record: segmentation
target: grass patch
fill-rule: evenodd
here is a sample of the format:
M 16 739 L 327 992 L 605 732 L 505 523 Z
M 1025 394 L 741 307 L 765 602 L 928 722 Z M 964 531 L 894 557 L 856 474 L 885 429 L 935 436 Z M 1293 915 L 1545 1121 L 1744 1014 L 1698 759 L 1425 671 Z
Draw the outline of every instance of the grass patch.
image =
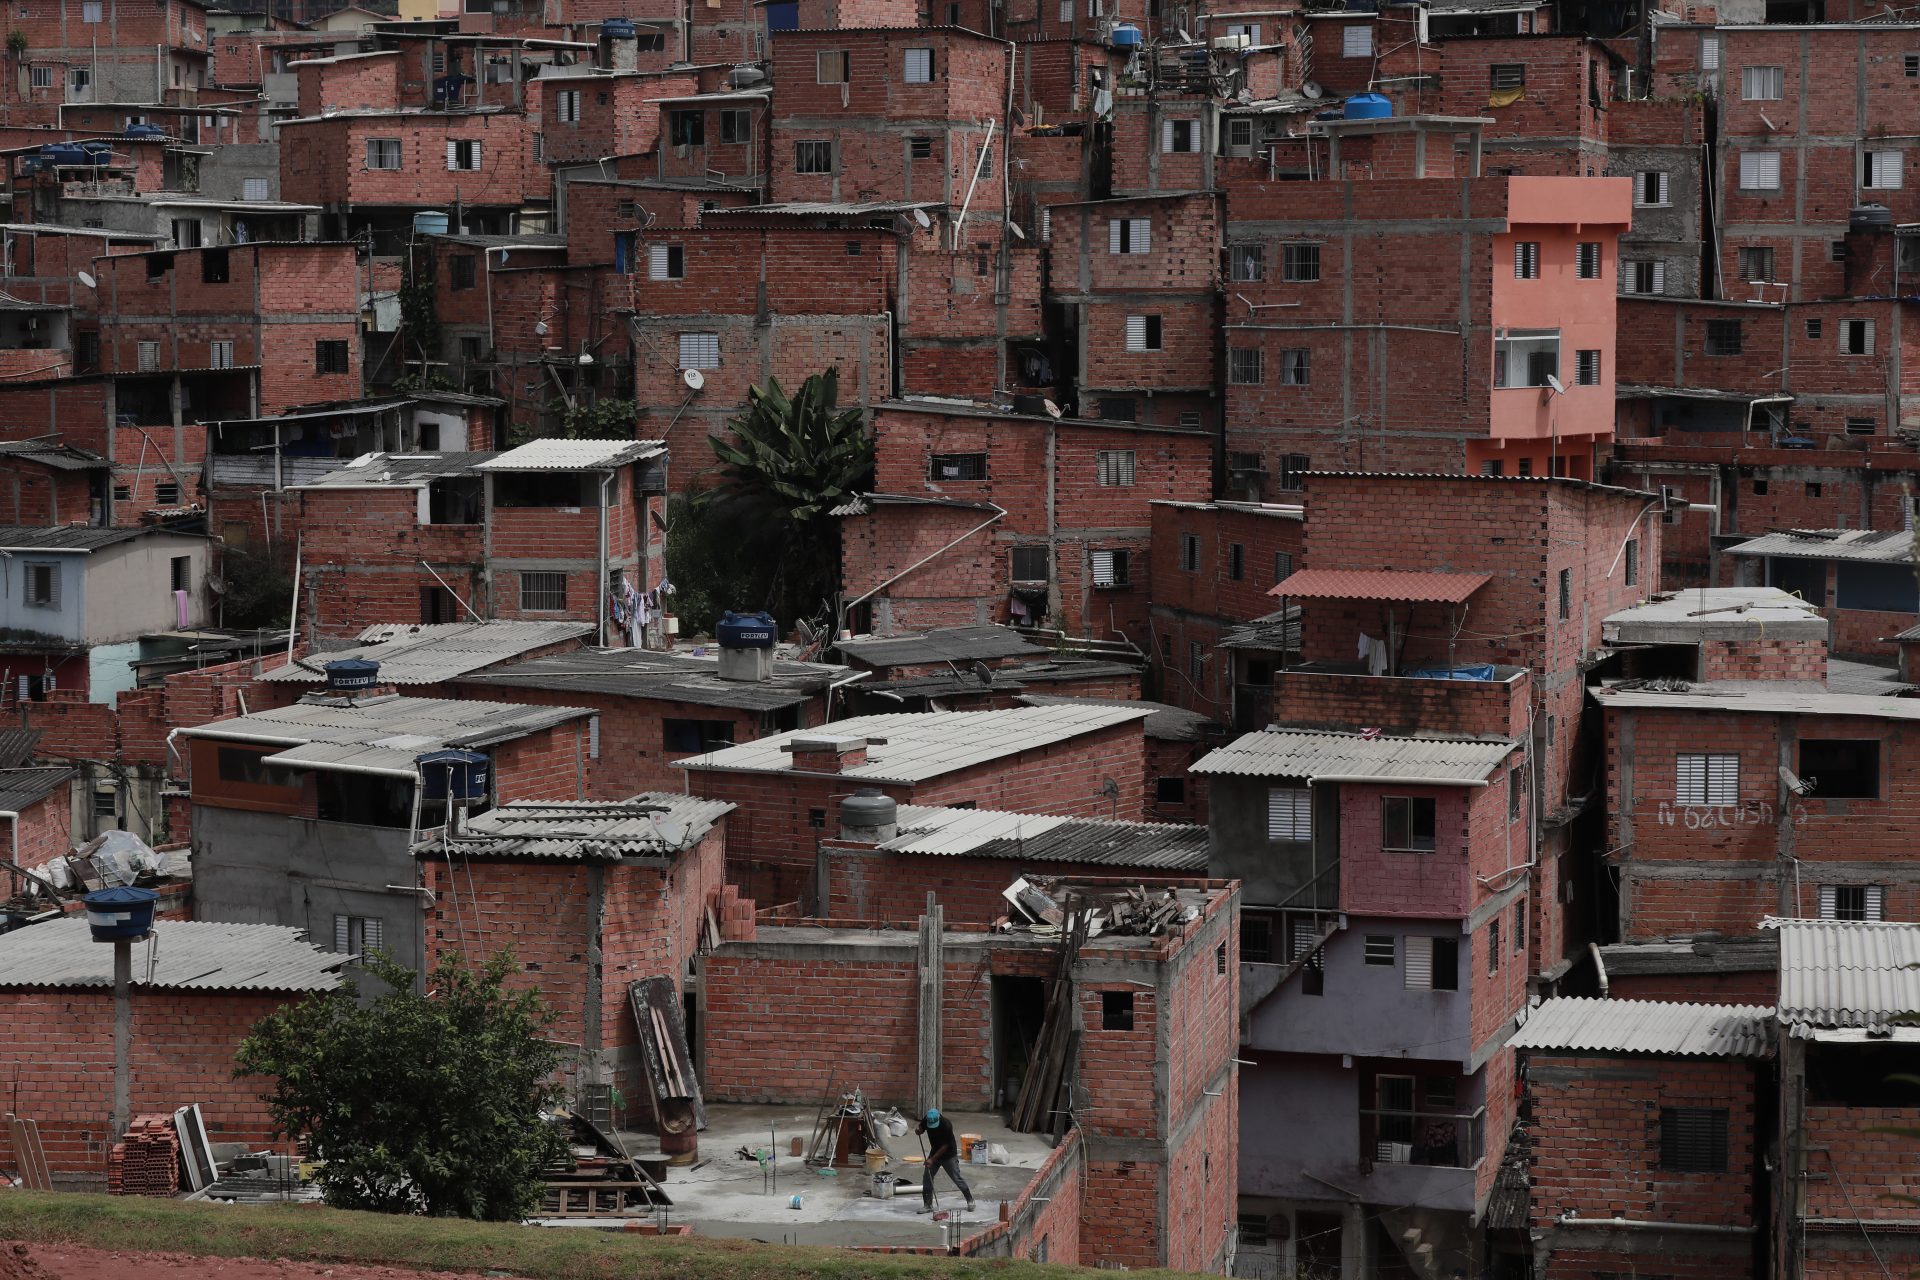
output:
M 990 1276 L 998 1280 L 1058 1280 L 1068 1269 L 1007 1260 L 929 1259 L 821 1248 L 774 1246 L 701 1237 L 654 1239 L 580 1229 L 552 1229 L 341 1211 L 315 1206 L 228 1206 L 130 1197 L 16 1191 L 0 1193 L 0 1238 L 80 1244 L 103 1249 L 476 1272 L 497 1271 L 534 1280 L 926 1280 Z M 1144 1280 L 1175 1275 L 1170 1272 L 1134 1272 Z

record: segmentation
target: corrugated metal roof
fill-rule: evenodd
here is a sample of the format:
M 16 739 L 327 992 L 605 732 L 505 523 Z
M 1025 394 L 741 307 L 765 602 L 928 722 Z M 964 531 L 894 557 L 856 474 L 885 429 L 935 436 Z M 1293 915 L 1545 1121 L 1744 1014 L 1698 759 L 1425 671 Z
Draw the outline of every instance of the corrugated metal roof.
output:
M 241 990 L 298 992 L 334 990 L 340 985 L 338 970 L 350 957 L 325 951 L 306 941 L 304 930 L 278 925 L 166 920 L 156 920 L 152 947 L 134 944 L 133 985 L 153 989 L 224 991 Z M 0 987 L 112 987 L 113 949 L 94 942 L 84 917 L 71 916 L 0 934 Z
M 594 627 L 584 622 L 488 621 L 438 624 L 375 624 L 361 633 L 356 644 L 345 649 L 315 653 L 303 661 L 281 666 L 261 677 L 265 682 L 316 683 L 325 680 L 325 663 L 350 659 L 370 659 L 381 663 L 380 678 L 383 683 L 406 685 L 439 683 L 517 657 L 529 651 L 589 635 Z
M 483 472 L 521 472 L 593 470 L 614 468 L 645 458 L 657 456 L 665 452 L 664 440 L 606 440 L 549 438 L 535 440 L 476 464 L 474 469 Z
M 375 453 L 356 458 L 346 466 L 321 478 L 289 487 L 297 490 L 396 486 L 401 487 L 424 487 L 431 479 L 474 475 L 477 464 L 498 455 L 490 452 L 447 452 L 426 454 L 397 454 Z
M 34 756 L 41 733 L 36 729 L 0 730 L 0 768 L 18 768 L 27 764 Z
M 1707 710 L 1773 714 L 1799 714 L 1857 716 L 1890 719 L 1920 719 L 1920 700 L 1887 695 L 1832 692 L 1818 687 L 1796 686 L 1782 682 L 1723 682 L 1696 683 L 1683 690 L 1663 690 L 1604 685 L 1590 692 L 1605 707 Z
M 1401 602 L 1461 603 L 1492 579 L 1490 575 L 1435 572 L 1300 569 L 1267 591 L 1269 595 L 1296 599 L 1381 600 Z
M 1510 1042 L 1515 1049 L 1558 1050 L 1609 1053 L 1749 1058 L 1771 1056 L 1771 1007 L 1564 997 L 1547 1000 L 1531 1011 L 1527 1021 Z
M 1050 656 L 1052 651 L 1031 642 L 1011 628 L 998 625 L 981 625 L 930 630 L 921 634 L 890 636 L 858 636 L 836 642 L 834 647 L 843 656 L 873 669 L 943 662 Z
M 1290 604 L 1285 608 L 1262 616 L 1229 631 L 1218 643 L 1217 648 L 1298 652 L 1300 647 L 1302 610 L 1298 604 Z
M 1843 560 L 1876 563 L 1910 563 L 1913 559 L 1913 534 L 1904 531 L 1836 530 L 1792 530 L 1773 533 L 1725 548 L 1731 555 Z
M 21 812 L 56 792 L 76 775 L 77 770 L 67 767 L 22 767 L 0 769 L 0 811 Z
M 1211 718 L 1202 713 L 1158 702 L 1079 698 L 1057 695 L 1022 693 L 1014 701 L 1024 705 L 1038 706 L 1057 705 L 1124 706 L 1144 708 L 1150 711 L 1143 730 L 1148 738 L 1164 741 L 1201 741 L 1210 727 L 1218 727 Z
M 1915 687 L 1902 681 L 1898 667 L 1835 658 L 1830 656 L 1827 665 L 1827 687 L 1831 693 L 1883 696 L 1901 693 Z
M 1760 927 L 1777 931 L 1780 939 L 1779 1015 L 1782 1022 L 1797 1033 L 1824 1028 L 1856 1028 L 1879 1031 L 1920 1012 L 1920 925 L 1909 923 L 1766 918 Z
M 447 853 L 452 847 L 461 857 L 576 861 L 647 857 L 667 857 L 695 846 L 734 805 L 730 802 L 702 799 L 681 793 L 648 792 L 621 802 L 518 802 L 502 805 L 467 820 L 455 842 L 438 839 L 422 844 L 417 852 L 424 856 Z
M 412 774 L 414 757 L 424 752 L 451 747 L 478 749 L 593 714 L 586 708 L 533 706 L 470 700 L 408 698 L 397 696 L 350 701 L 309 695 L 314 700 L 179 730 L 181 736 L 283 745 L 287 750 L 267 758 L 271 763 L 312 768 L 353 765 Z
M 0 526 L 0 551 L 62 551 L 89 552 L 148 536 L 167 534 L 204 540 L 205 535 L 177 530 L 148 527 L 128 527 L 112 528 L 71 525 L 46 527 L 30 526 Z
M 1389 782 L 1397 780 L 1427 780 L 1438 785 L 1483 784 L 1517 746 L 1509 740 L 1418 738 L 1285 730 L 1252 732 L 1202 758 L 1189 771 L 1197 774 L 1305 778 L 1359 778 Z
M 942 856 L 967 856 L 1039 862 L 1066 862 L 1185 871 L 1203 870 L 1207 864 L 1208 834 L 1206 826 L 1095 820 L 988 810 L 907 805 L 898 810 L 898 835 L 878 846 L 890 852 Z
M 0 442 L 0 456 L 11 456 L 46 466 L 51 469 L 70 471 L 111 469 L 112 463 L 99 455 L 75 447 L 41 442 Z
M 904 213 L 917 209 L 930 210 L 944 207 L 938 201 L 873 201 L 869 202 L 783 202 L 727 209 L 703 211 L 703 220 L 726 214 L 805 216 L 853 216 Z
M 868 739 L 866 763 L 843 768 L 842 775 L 852 780 L 915 783 L 1127 723 L 1145 720 L 1150 711 L 1141 707 L 1048 706 L 979 711 L 884 714 L 838 720 L 822 729 L 790 732 L 674 762 L 687 769 L 758 773 L 784 773 L 793 768 L 789 742 L 805 738 Z
M 769 711 L 797 705 L 853 673 L 841 665 L 775 660 L 771 679 L 763 682 L 730 681 L 719 676 L 717 654 L 669 653 L 648 650 L 585 648 L 504 665 L 465 678 L 470 682 L 506 688 L 531 688 L 660 700 L 736 709 Z

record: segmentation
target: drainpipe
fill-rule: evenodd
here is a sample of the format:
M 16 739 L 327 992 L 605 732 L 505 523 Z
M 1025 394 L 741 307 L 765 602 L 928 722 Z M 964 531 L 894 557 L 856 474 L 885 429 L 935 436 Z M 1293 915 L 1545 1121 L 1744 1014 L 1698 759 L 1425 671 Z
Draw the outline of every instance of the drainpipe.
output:
M 608 500 L 608 487 L 614 477 L 612 471 L 603 474 L 600 491 L 598 539 L 597 643 L 603 647 L 607 645 L 606 629 L 607 619 L 608 569 L 607 560 L 609 549 Z
M 1590 942 L 1588 948 L 1592 956 L 1596 969 L 1600 994 L 1604 998 L 1609 996 L 1609 979 L 1601 953 L 1596 943 Z

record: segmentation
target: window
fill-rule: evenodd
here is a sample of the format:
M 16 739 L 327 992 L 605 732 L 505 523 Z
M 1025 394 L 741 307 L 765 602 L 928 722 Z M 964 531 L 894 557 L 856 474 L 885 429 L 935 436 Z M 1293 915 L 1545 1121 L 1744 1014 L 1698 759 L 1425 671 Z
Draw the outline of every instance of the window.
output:
M 482 169 L 483 146 L 479 139 L 448 139 L 446 143 L 446 168 L 450 171 L 478 171 Z
M 1576 356 L 1575 382 L 1579 385 L 1598 385 L 1601 381 L 1601 352 L 1597 350 L 1577 350 Z
M 24 603 L 31 607 L 58 609 L 59 605 L 59 574 L 57 565 L 49 562 L 29 562 L 25 566 Z
M 1624 584 L 1630 586 L 1638 585 L 1639 569 L 1639 543 L 1637 539 L 1629 539 L 1624 545 Z
M 243 182 L 243 199 L 249 201 L 266 201 L 270 199 L 270 187 L 269 180 L 265 178 L 245 178 Z
M 1073 0 L 1060 0 L 1058 7 L 1058 22 L 1064 25 L 1069 25 L 1073 22 L 1074 10 Z
M 1162 350 L 1161 317 L 1157 315 L 1128 315 L 1126 319 L 1126 348 L 1130 353 Z
M 802 174 L 831 174 L 834 169 L 834 143 L 830 140 L 803 140 L 795 142 L 795 172 Z
M 520 575 L 520 606 L 523 611 L 555 612 L 567 609 L 567 582 L 565 573 L 545 571 L 522 571 Z
M 932 138 L 925 136 L 912 136 L 909 140 L 911 159 L 930 159 L 932 155 Z
M 734 724 L 728 720 L 679 718 L 662 718 L 662 751 L 674 754 L 703 754 L 734 745 Z M 822 822 L 812 822 L 811 825 L 820 826 Z M 810 816 L 820 811 L 812 809 Z
M 1705 334 L 1704 351 L 1707 356 L 1737 356 L 1742 354 L 1743 345 L 1742 334 L 1742 322 L 1738 320 L 1708 320 L 1705 324 Z
M 1162 151 L 1166 153 L 1190 153 L 1200 151 L 1200 130 L 1198 121 L 1187 119 L 1162 119 Z
M 1877 798 L 1880 793 L 1880 743 L 1876 740 L 1826 739 L 1801 739 L 1799 743 L 1798 771 L 1800 778 L 1811 786 L 1813 796 L 1820 799 Z
M 1229 155 L 1248 156 L 1252 154 L 1254 143 L 1253 120 L 1242 117 L 1227 119 L 1227 151 Z
M 1130 991 L 1106 991 L 1101 993 L 1102 999 L 1102 1030 L 1129 1031 L 1134 1030 L 1134 993 Z
M 1517 955 L 1525 950 L 1526 942 L 1526 902 L 1524 898 L 1514 904 L 1512 919 L 1512 949 Z
M 69 68 L 68 80 L 71 91 L 77 95 L 85 94 L 90 92 L 91 78 L 91 68 L 83 67 Z
M 469 254 L 461 254 L 450 257 L 448 261 L 450 291 L 464 291 L 474 289 L 477 277 L 475 257 Z
M 1524 64 L 1491 64 L 1490 69 L 1490 88 L 1495 91 L 1519 89 L 1524 88 L 1526 81 L 1526 68 Z
M 929 48 L 908 48 L 903 51 L 903 65 L 904 79 L 906 83 L 930 83 L 933 78 L 933 50 Z M 822 82 L 830 82 L 823 75 Z
M 1906 54 L 1904 58 L 1905 75 L 1909 78 L 1920 78 L 1920 54 Z
M 1275 552 L 1273 584 L 1277 585 L 1285 581 L 1293 572 L 1293 557 L 1290 552 Z
M 180 498 L 180 486 L 177 482 L 168 481 L 155 484 L 154 497 L 156 506 L 167 507 L 178 505 Z
M 1280 386 L 1308 386 L 1311 381 L 1311 354 L 1308 348 L 1290 348 L 1281 350 L 1279 364 Z M 1287 487 L 1283 480 L 1282 489 Z
M 92 815 L 97 818 L 116 818 L 118 814 L 118 792 L 111 786 L 104 786 L 94 790 L 92 794 Z
M 369 951 L 384 948 L 384 924 L 381 918 L 335 914 L 334 919 L 334 952 L 343 954 L 364 955 Z
M 1777 190 L 1780 186 L 1780 154 L 1776 151 L 1746 151 L 1739 154 L 1739 185 L 1742 190 Z
M 1134 485 L 1136 476 L 1136 450 L 1100 450 L 1096 456 L 1098 484 L 1103 487 L 1120 487 Z
M 1684 806 L 1703 806 L 1718 807 L 1737 803 L 1739 798 L 1739 756 L 1735 753 L 1680 753 L 1676 758 L 1675 803 Z
M 1838 608 L 1904 613 L 1911 613 L 1920 608 L 1920 602 L 1911 565 L 1904 563 L 1867 563 L 1842 561 L 1837 566 L 1834 602 Z M 1782 576 L 1779 567 L 1794 563 L 1783 559 L 1774 559 L 1772 576 L 1776 581 Z M 1816 580 L 1824 582 L 1824 564 L 1812 561 Z M 1812 591 L 1806 593 L 1811 600 Z
M 1724 1108 L 1682 1107 L 1660 1109 L 1660 1166 L 1663 1171 L 1689 1173 L 1723 1173 L 1727 1170 L 1728 1140 L 1727 1129 L 1728 1111 Z
M 1371 25 L 1357 24 L 1344 27 L 1342 35 L 1342 56 L 1346 58 L 1371 58 L 1373 54 L 1373 31 Z
M 1497 974 L 1500 966 L 1501 950 L 1501 929 L 1499 917 L 1495 917 L 1487 923 L 1487 974 L 1491 976 Z
M 1508 819 L 1510 823 L 1520 819 L 1522 803 L 1526 790 L 1526 774 L 1523 767 L 1515 767 L 1509 771 Z
M 1748 66 L 1743 69 L 1742 80 L 1742 99 L 1748 101 L 1775 101 L 1782 99 L 1784 78 L 1783 68 L 1775 66 Z
M 43 65 L 35 65 L 30 68 L 30 87 L 34 89 L 51 89 L 53 84 L 53 67 Z
M 1818 498 L 1822 496 L 1822 484 L 1819 482 L 1806 482 L 1805 487 L 1805 495 L 1810 498 Z
M 1895 150 L 1864 151 L 1862 158 L 1862 187 L 1872 189 L 1900 189 L 1903 184 L 1903 152 Z
M 1741 280 L 1749 282 L 1764 283 L 1774 280 L 1775 254 L 1773 247 L 1743 247 L 1738 250 L 1738 266 Z
M 1878 921 L 1884 918 L 1884 888 L 1877 885 L 1821 885 L 1819 889 L 1819 918 L 1826 919 L 1865 921 Z
M 1296 787 L 1274 787 L 1269 789 L 1267 832 L 1269 840 L 1285 842 L 1310 842 L 1312 834 L 1311 792 L 1306 786 Z
M 1230 580 L 1239 581 L 1244 579 L 1245 548 L 1243 544 L 1233 543 L 1228 546 L 1228 576 Z
M 1829 260 L 1835 262 L 1845 262 L 1848 256 L 1846 244 L 1844 240 L 1829 241 Z
M 1397 961 L 1397 943 L 1394 935 L 1365 935 L 1363 946 L 1364 961 L 1365 965 L 1392 967 Z
M 1845 319 L 1840 322 L 1840 353 L 1844 355 L 1854 355 L 1871 356 L 1874 352 L 1874 321 L 1862 319 Z
M 136 350 L 137 371 L 146 372 L 157 371 L 160 367 L 160 345 L 158 341 L 145 340 L 137 342 Z
M 698 110 L 682 110 L 669 113 L 669 144 L 676 147 L 704 146 L 705 112 Z
M 1515 279 L 1537 279 L 1540 273 L 1540 243 L 1531 241 L 1515 241 Z
M 1240 282 L 1257 282 L 1264 279 L 1264 245 L 1237 245 L 1230 248 L 1231 279 Z
M 1050 549 L 1045 547 L 1013 547 L 1010 553 L 1012 579 L 1019 582 L 1045 582 L 1050 580 Z
M 1259 45 L 1261 28 L 1259 24 L 1235 23 L 1228 23 L 1225 28 L 1225 34 L 1229 37 L 1244 37 L 1248 45 L 1253 46 Z
M 1669 174 L 1663 171 L 1640 171 L 1635 174 L 1634 187 L 1634 203 L 1640 207 L 1664 207 L 1669 205 Z
M 933 454 L 930 460 L 929 481 L 979 481 L 988 479 L 988 458 L 986 453 L 968 453 L 964 454 Z
M 1130 582 L 1129 571 L 1129 552 L 1125 550 L 1096 549 L 1090 552 L 1090 567 L 1093 586 L 1097 588 L 1114 588 L 1128 586 Z
M 1405 797 L 1387 796 L 1382 798 L 1382 848 L 1387 850 L 1429 852 L 1436 848 L 1436 801 L 1429 797 Z
M 1316 243 L 1287 244 L 1283 248 L 1283 268 L 1282 279 L 1287 282 L 1317 282 L 1321 279 L 1320 245 Z
M 200 247 L 202 243 L 202 227 L 198 218 L 171 219 L 171 231 L 174 244 L 177 248 L 188 249 Z
M 1263 379 L 1263 351 L 1258 348 L 1229 348 L 1228 380 L 1231 385 L 1259 385 Z
M 1204 662 L 1204 653 L 1202 645 L 1198 640 L 1189 641 L 1187 671 L 1189 676 L 1196 680 L 1203 676 Z
M 234 363 L 234 343 L 230 340 L 215 340 L 209 344 L 209 369 L 231 369 Z
M 740 144 L 750 142 L 752 137 L 751 114 L 748 110 L 729 109 L 719 112 L 720 141 L 724 144 Z
M 1561 569 L 1558 575 L 1558 612 L 1560 621 L 1570 620 L 1572 613 L 1571 569 Z
M 1299 491 L 1304 489 L 1306 475 L 1311 468 L 1311 461 L 1308 455 L 1294 454 L 1283 454 L 1280 460 L 1280 470 L 1277 485 L 1281 491 Z
M 1145 254 L 1149 252 L 1151 240 L 1150 218 L 1129 218 L 1109 220 L 1109 254 Z
M 1201 557 L 1202 540 L 1196 535 L 1182 534 L 1180 546 L 1180 567 L 1183 571 L 1194 572 L 1198 570 Z
M 1558 374 L 1559 335 L 1557 331 L 1511 330 L 1496 337 L 1494 357 L 1494 386 L 1506 388 L 1544 387 L 1549 385 L 1548 378 Z
M 101 0 L 84 0 L 83 7 L 83 22 L 89 24 L 100 24 L 103 20 L 103 5 Z
M 1629 294 L 1640 294 L 1655 295 L 1664 294 L 1665 274 L 1663 261 L 1621 261 L 1621 278 L 1622 292 Z
M 344 374 L 349 372 L 349 359 L 348 344 L 346 340 L 329 339 L 316 341 L 315 346 L 316 374 Z
M 1130 422 L 1137 421 L 1137 404 L 1135 399 L 1130 397 L 1108 397 L 1097 400 L 1098 417 L 1105 420 Z
M 556 95 L 556 122 L 564 124 L 577 124 L 581 118 L 581 90 L 561 90 Z M 673 112 L 676 123 L 679 116 L 691 113 Z
M 849 82 L 849 58 L 846 51 L 824 50 L 816 53 L 817 84 L 843 84 Z
M 1156 778 L 1156 804 L 1175 805 L 1184 804 L 1186 799 L 1186 785 L 1184 777 L 1174 776 Z
M 170 589 L 174 591 L 187 591 L 191 589 L 191 557 L 187 556 L 170 557 Z
M 367 138 L 366 143 L 366 168 L 370 170 L 398 170 L 402 168 L 402 140 L 398 138 Z
M 1700 51 L 1700 63 L 1702 71 L 1719 71 L 1721 63 L 1721 37 L 1715 32 L 1702 33 Z
M 1581 279 L 1600 279 L 1602 272 L 1602 245 L 1597 242 L 1580 242 L 1577 246 L 1576 259 L 1577 277 Z
M 1846 417 L 1844 421 L 1844 430 L 1847 435 L 1874 435 L 1877 430 L 1877 419 L 1873 417 Z
M 710 369 L 720 367 L 719 335 L 715 332 L 687 332 L 678 335 L 679 365 L 682 369 Z
M 658 281 L 683 279 L 685 275 L 684 247 L 680 245 L 655 244 L 649 246 L 649 278 Z
M 1458 938 L 1410 935 L 1405 938 L 1404 987 L 1411 990 L 1458 990 Z

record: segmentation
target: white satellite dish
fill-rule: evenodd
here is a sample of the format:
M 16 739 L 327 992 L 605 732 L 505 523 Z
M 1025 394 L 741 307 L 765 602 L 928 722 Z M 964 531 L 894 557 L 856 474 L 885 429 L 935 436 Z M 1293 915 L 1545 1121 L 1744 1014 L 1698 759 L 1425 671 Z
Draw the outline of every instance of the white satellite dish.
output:
M 683 371 L 682 377 L 685 384 L 691 391 L 697 392 L 704 387 L 704 374 L 697 368 L 688 368 Z
M 583 351 L 578 356 L 577 363 L 582 366 L 587 366 L 595 363 L 594 358 L 590 353 Z
M 924 209 L 916 208 L 912 212 L 915 220 L 922 229 L 927 229 L 931 227 L 931 220 Z
M 1555 395 L 1565 395 L 1565 386 L 1557 376 L 1553 374 L 1547 374 L 1547 383 Z
M 1027 235 L 1017 223 L 1009 222 L 1008 227 L 1016 239 L 1024 241 Z
M 1047 413 L 1052 417 L 1057 419 L 1062 416 L 1062 411 L 1060 407 L 1050 399 L 1043 399 L 1043 405 Z
M 549 327 L 545 321 L 536 321 L 534 328 L 534 332 L 536 336 L 546 336 L 549 331 Z
M 80 271 L 77 276 L 80 283 L 91 290 L 97 287 L 95 278 L 89 273 L 85 271 Z
M 1324 90 L 1316 81 L 1308 80 L 1301 85 L 1301 92 L 1304 97 L 1310 100 L 1319 100 L 1324 94 Z

